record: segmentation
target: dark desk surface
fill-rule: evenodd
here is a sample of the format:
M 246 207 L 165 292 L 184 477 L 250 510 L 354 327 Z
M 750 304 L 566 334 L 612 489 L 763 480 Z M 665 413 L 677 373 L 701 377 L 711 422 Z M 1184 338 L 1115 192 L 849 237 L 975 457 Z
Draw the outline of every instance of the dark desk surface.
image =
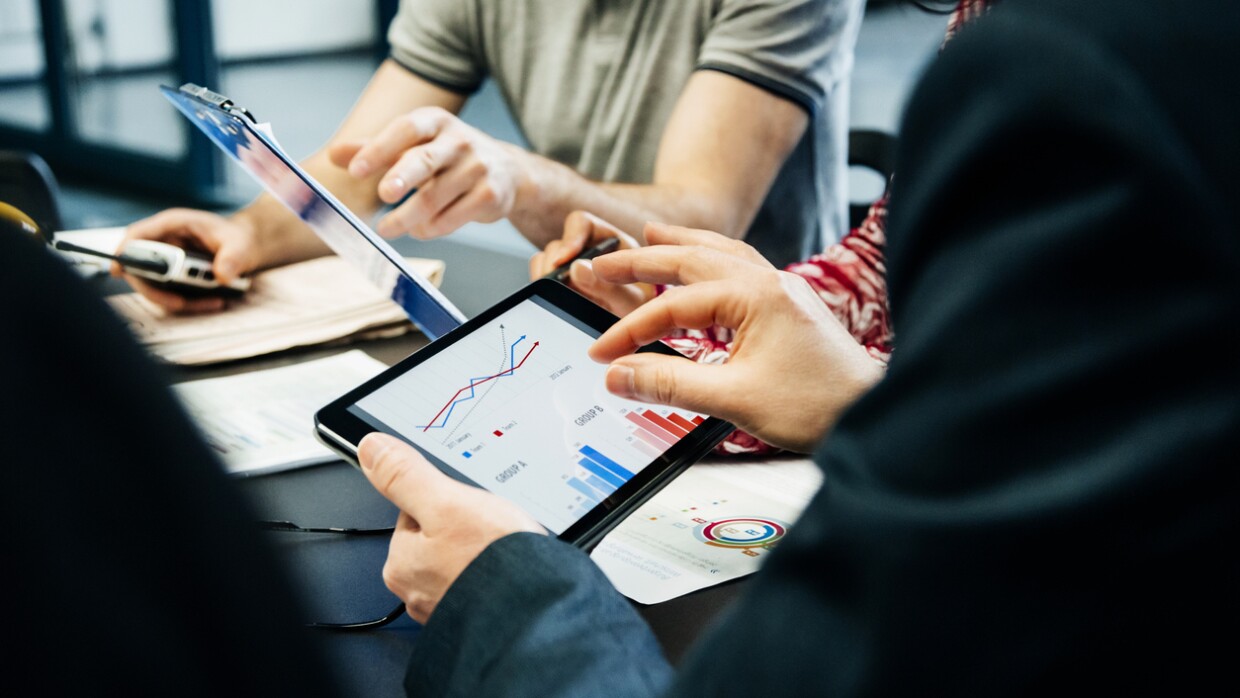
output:
M 381 571 L 387 550 L 388 537 L 363 538 L 306 534 L 272 533 L 277 549 L 285 555 L 304 600 L 317 621 L 337 622 L 382 616 L 400 602 L 383 587 Z M 259 520 L 289 520 L 304 526 L 388 527 L 396 519 L 396 509 L 374 491 L 358 471 L 343 461 L 296 471 L 239 479 L 240 488 L 251 498 Z M 350 693 L 369 696 L 401 696 L 405 664 L 418 634 L 418 625 L 405 617 L 379 630 L 349 633 L 323 633 L 329 654 Z M 680 660 L 686 648 L 745 585 L 734 581 L 654 606 L 639 607 L 673 662 Z M 343 351 L 344 347 L 299 349 L 218 366 L 176 369 L 175 380 L 189 380 L 237 374 L 325 357 Z M 416 333 L 401 337 L 351 345 L 390 365 L 425 344 L 425 339 Z

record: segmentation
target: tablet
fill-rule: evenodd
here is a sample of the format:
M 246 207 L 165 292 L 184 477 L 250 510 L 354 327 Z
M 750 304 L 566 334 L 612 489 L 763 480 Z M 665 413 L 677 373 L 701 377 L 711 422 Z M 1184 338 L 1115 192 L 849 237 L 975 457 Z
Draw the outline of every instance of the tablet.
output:
M 442 471 L 459 480 L 488 490 L 515 502 L 560 539 L 587 548 L 684 469 L 710 451 L 733 427 L 724 421 L 683 410 L 635 402 L 612 395 L 604 386 L 605 367 L 587 356 L 589 345 L 618 319 L 559 282 L 540 279 L 317 412 L 316 433 L 323 442 L 356 464 L 357 445 L 368 432 L 382 431 L 412 444 Z M 671 348 L 657 342 L 641 350 L 677 355 Z
M 257 124 L 252 114 L 223 96 L 188 82 L 177 89 L 161 85 L 161 92 L 176 108 L 247 172 L 270 194 L 303 220 L 332 251 L 359 269 L 370 282 L 389 295 L 428 338 L 435 339 L 463 323 L 466 316 L 432 284 L 408 266 L 403 257 L 282 151 L 266 125 Z

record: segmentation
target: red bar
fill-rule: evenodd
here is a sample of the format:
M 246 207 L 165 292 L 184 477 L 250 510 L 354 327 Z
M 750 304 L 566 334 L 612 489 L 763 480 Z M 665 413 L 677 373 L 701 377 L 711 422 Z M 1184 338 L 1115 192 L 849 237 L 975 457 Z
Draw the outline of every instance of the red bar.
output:
M 675 413 L 670 413 L 667 418 L 667 419 L 686 430 L 687 432 L 691 432 L 695 427 L 696 425 L 683 417 Z
M 632 422 L 645 429 L 665 444 L 665 448 L 674 445 L 678 439 L 641 415 L 634 412 L 629 412 L 624 416 Z
M 631 442 L 633 446 L 647 455 L 652 458 L 657 458 L 664 450 L 662 443 L 642 430 L 638 429 L 635 434 L 640 440 Z
M 704 418 L 700 416 L 696 416 L 692 418 L 692 422 L 697 425 L 699 425 L 703 423 L 704 422 Z
M 503 432 L 500 430 L 494 430 L 493 434 L 498 437 L 503 436 Z
M 666 431 L 677 437 L 682 438 L 688 434 L 688 431 L 674 424 L 651 410 L 646 410 L 643 415 L 662 428 Z

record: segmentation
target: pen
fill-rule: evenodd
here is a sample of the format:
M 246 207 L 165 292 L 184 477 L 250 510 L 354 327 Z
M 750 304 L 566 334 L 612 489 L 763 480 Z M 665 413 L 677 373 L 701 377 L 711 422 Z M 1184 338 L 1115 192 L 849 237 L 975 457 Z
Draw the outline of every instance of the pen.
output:
M 619 239 L 614 237 L 606 239 L 598 244 L 582 251 L 572 259 L 547 274 L 543 278 L 566 282 L 572 263 L 578 260 L 588 260 L 615 251 L 619 246 Z

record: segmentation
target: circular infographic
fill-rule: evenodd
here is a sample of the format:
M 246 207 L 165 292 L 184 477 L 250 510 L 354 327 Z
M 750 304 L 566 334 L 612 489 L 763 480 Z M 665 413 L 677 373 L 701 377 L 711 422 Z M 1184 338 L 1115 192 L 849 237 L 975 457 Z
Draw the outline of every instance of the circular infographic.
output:
M 727 548 L 747 549 L 756 548 L 769 548 L 786 534 L 786 524 L 772 519 L 752 517 L 740 517 L 707 522 L 698 526 L 694 532 L 697 539 L 709 545 Z

